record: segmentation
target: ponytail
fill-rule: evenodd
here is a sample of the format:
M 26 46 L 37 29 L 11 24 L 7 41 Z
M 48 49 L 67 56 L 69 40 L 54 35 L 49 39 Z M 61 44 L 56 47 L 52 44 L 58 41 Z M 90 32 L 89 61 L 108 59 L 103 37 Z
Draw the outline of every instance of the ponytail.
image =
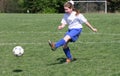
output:
M 76 16 L 80 14 L 80 10 L 79 10 L 75 8 L 72 10 L 76 12 Z

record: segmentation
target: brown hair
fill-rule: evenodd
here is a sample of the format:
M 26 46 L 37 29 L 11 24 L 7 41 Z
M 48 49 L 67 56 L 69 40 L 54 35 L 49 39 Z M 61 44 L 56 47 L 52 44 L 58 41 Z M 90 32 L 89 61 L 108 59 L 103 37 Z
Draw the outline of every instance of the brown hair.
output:
M 77 16 L 80 12 L 78 9 L 74 8 L 74 5 L 72 3 L 68 2 L 67 1 L 64 5 L 64 7 L 69 7 L 67 8 L 74 9 L 72 10 L 76 12 L 76 14 Z

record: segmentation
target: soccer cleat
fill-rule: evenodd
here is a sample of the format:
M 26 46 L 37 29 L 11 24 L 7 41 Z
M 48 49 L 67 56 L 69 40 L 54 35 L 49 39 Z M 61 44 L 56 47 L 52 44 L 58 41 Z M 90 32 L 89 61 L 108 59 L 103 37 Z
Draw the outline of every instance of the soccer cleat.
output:
M 56 50 L 55 45 L 55 43 L 54 43 L 49 40 L 48 41 L 49 45 L 51 48 L 51 50 L 55 51 Z

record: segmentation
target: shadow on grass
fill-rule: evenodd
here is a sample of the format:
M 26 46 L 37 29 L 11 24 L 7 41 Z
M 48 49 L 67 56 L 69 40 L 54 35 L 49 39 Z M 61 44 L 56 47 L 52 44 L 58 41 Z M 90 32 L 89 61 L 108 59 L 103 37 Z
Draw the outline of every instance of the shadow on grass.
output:
M 22 72 L 24 71 L 20 69 L 16 69 L 12 71 L 18 73 L 20 72 Z
M 49 64 L 47 65 L 51 65 L 64 64 L 66 62 L 66 58 L 58 58 L 55 60 L 59 62 Z M 74 58 L 73 58 L 72 62 L 76 61 L 78 59 Z

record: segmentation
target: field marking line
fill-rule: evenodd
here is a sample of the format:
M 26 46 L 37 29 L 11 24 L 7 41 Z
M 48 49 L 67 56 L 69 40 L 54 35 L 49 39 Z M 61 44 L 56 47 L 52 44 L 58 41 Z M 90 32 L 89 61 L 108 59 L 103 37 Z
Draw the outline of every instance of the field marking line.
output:
M 29 43 L 25 42 L 27 43 L 22 42 L 24 43 L 20 42 L 22 43 L 17 42 L 19 43 L 0 43 L 0 45 L 47 45 L 49 43 L 45 42 L 46 43 L 41 42 L 37 43 L 33 42 Z M 120 44 L 120 41 L 110 41 L 104 42 L 106 41 L 102 42 L 86 42 L 78 41 L 74 44 L 109 44 L 116 43 Z
M 37 32 L 32 31 L 28 32 L 23 31 L 13 32 L 14 31 L 6 32 L 2 31 L 0 32 L 1 34 L 4 33 L 9 33 L 7 34 L 14 33 L 18 34 L 17 33 L 19 34 L 23 34 L 27 33 L 30 34 L 28 33 L 32 34 L 30 33 L 37 34 L 51 34 L 49 33 L 54 34 L 52 33 L 57 34 L 65 34 L 65 32 L 51 32 L 49 31 Z M 98 33 L 100 32 L 96 33 L 86 33 L 82 32 L 81 34 L 86 35 L 116 35 L 120 36 L 120 33 Z

